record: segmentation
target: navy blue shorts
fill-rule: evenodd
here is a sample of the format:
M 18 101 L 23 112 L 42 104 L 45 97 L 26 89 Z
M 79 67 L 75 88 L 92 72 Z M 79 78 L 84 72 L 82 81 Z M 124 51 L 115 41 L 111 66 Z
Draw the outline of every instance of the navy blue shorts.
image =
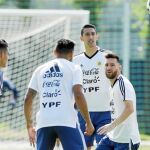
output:
M 96 143 L 100 143 L 99 142 L 104 135 L 101 135 L 97 134 L 97 130 L 102 126 L 111 122 L 111 115 L 110 111 L 105 111 L 107 112 L 90 112 L 90 114 L 91 120 L 94 126 L 95 130 L 93 134 L 94 135 L 88 136 L 84 135 L 87 148 L 88 147 L 89 147 L 93 146 L 94 142 L 94 139 L 96 139 Z M 83 133 L 85 132 L 85 122 L 80 113 L 81 112 L 78 112 L 78 116 L 80 125 L 80 127 Z
M 97 147 L 96 150 L 138 150 L 140 144 L 139 143 L 137 144 L 133 144 L 131 140 L 131 143 L 119 143 L 111 141 L 107 136 L 106 136 L 102 138 Z
M 40 128 L 37 132 L 37 138 L 36 142 L 37 150 L 53 150 L 55 146 L 56 138 L 59 138 L 61 142 L 62 146 L 64 150 L 85 150 L 85 143 L 84 138 L 82 133 L 78 127 L 74 128 L 61 126 L 55 126 L 53 127 L 48 127 Z

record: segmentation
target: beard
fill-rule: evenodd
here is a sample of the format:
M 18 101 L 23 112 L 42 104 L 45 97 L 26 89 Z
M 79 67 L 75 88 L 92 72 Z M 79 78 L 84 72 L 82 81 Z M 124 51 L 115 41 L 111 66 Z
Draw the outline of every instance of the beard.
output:
M 108 79 L 112 79 L 116 78 L 117 74 L 117 70 L 111 73 L 107 73 L 106 71 L 106 76 Z

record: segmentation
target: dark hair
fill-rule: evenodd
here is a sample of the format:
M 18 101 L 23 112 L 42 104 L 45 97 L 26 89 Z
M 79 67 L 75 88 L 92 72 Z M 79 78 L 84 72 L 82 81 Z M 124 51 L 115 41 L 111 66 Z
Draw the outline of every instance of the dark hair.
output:
M 8 46 L 8 44 L 5 40 L 1 39 L 0 40 L 0 51 L 3 50 L 7 50 Z
M 89 24 L 87 24 L 83 26 L 81 30 L 81 35 L 83 35 L 84 31 L 84 29 L 89 28 L 93 28 L 96 32 L 96 28 L 95 25 Z
M 112 53 L 108 53 L 105 57 L 107 59 L 112 58 L 116 59 L 118 63 L 120 63 L 120 59 L 118 55 L 117 57 L 117 55 Z
M 72 40 L 66 39 L 60 39 L 57 43 L 56 48 L 56 52 L 60 53 L 64 53 L 64 54 L 74 51 L 74 48 L 75 44 Z

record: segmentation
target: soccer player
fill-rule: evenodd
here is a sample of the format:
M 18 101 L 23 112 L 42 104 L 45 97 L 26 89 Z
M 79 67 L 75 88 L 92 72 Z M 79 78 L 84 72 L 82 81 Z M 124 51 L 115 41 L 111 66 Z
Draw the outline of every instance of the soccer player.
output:
M 19 95 L 19 93 L 16 87 L 13 82 L 4 76 L 3 83 L 3 91 L 6 92 L 4 91 L 8 90 L 12 93 L 12 97 L 9 103 L 12 107 L 13 109 L 15 107 L 17 100 L 17 99 Z
M 2 68 L 6 67 L 8 60 L 8 45 L 6 41 L 2 39 L 0 41 L 0 97 L 2 94 L 3 80 L 3 73 Z
M 137 120 L 136 113 L 136 96 L 135 91 L 131 83 L 126 77 L 121 74 L 121 67 L 120 63 L 119 58 L 117 55 L 113 54 L 107 54 L 106 57 L 107 60 L 105 65 L 106 75 L 109 79 L 111 83 L 110 91 L 111 95 L 112 118 L 114 120 L 109 124 L 105 125 L 98 130 L 98 133 L 102 135 L 103 134 L 107 134 L 100 142 L 96 150 L 137 150 L 139 146 L 140 142 L 140 138 L 139 133 Z
M 90 136 L 86 136 L 85 134 L 85 139 L 88 150 L 92 149 L 93 144 L 95 138 L 97 143 L 98 143 L 103 136 L 104 135 L 98 135 L 97 133 L 97 129 L 102 126 L 106 124 L 110 123 L 111 119 L 110 110 L 110 104 L 109 87 L 110 83 L 105 74 L 105 57 L 106 51 L 98 47 L 96 43 L 98 38 L 95 26 L 91 24 L 85 24 L 81 30 L 81 35 L 80 39 L 84 44 L 85 48 L 85 52 L 82 53 L 73 58 L 73 62 L 81 66 L 81 67 L 83 74 L 83 85 L 85 98 L 86 98 L 91 119 L 95 129 L 95 132 Z M 82 132 L 84 132 L 86 125 L 84 120 L 80 113 L 78 113 L 78 114 L 80 125 Z
M 25 97 L 24 107 L 24 111 L 27 125 L 27 128 L 29 136 L 30 144 L 34 146 L 35 142 L 35 131 L 33 127 L 32 120 L 32 101 L 38 91 L 40 99 L 40 108 L 36 118 L 37 122 L 37 127 L 36 125 L 37 133 L 37 141 L 36 139 L 37 150 L 52 150 L 55 145 L 56 138 L 59 138 L 62 144 L 64 150 L 86 150 L 86 147 L 84 143 L 84 138 L 82 138 L 82 133 L 78 127 L 78 120 L 76 111 L 74 107 L 74 103 L 76 103 L 84 118 L 87 124 L 85 131 L 85 134 L 90 135 L 94 132 L 94 128 L 91 122 L 89 114 L 87 109 L 87 105 L 82 91 L 82 72 L 80 67 L 71 62 L 73 56 L 74 44 L 71 40 L 66 39 L 62 39 L 57 42 L 56 48 L 54 52 L 56 56 L 56 59 L 52 60 L 37 68 L 33 74 L 28 87 L 27 93 Z

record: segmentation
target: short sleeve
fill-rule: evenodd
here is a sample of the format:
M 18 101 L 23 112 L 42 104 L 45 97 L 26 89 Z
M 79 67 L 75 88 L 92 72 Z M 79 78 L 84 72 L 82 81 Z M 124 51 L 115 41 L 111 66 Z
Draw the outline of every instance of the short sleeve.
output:
M 38 92 L 38 82 L 37 78 L 38 72 L 39 71 L 35 70 L 32 75 L 31 79 L 29 83 L 28 88 L 30 88 Z
M 73 85 L 79 84 L 82 85 L 83 83 L 83 74 L 80 66 L 79 65 L 75 65 L 75 68 L 73 72 Z
M 135 91 L 132 85 L 128 83 L 126 83 L 125 86 L 125 96 L 124 100 L 127 100 L 134 101 L 135 97 Z
M 128 80 L 125 80 L 122 78 L 119 79 L 119 83 L 120 91 L 122 96 L 122 100 L 129 100 L 133 101 L 135 98 L 135 93 L 134 89 L 132 85 Z

